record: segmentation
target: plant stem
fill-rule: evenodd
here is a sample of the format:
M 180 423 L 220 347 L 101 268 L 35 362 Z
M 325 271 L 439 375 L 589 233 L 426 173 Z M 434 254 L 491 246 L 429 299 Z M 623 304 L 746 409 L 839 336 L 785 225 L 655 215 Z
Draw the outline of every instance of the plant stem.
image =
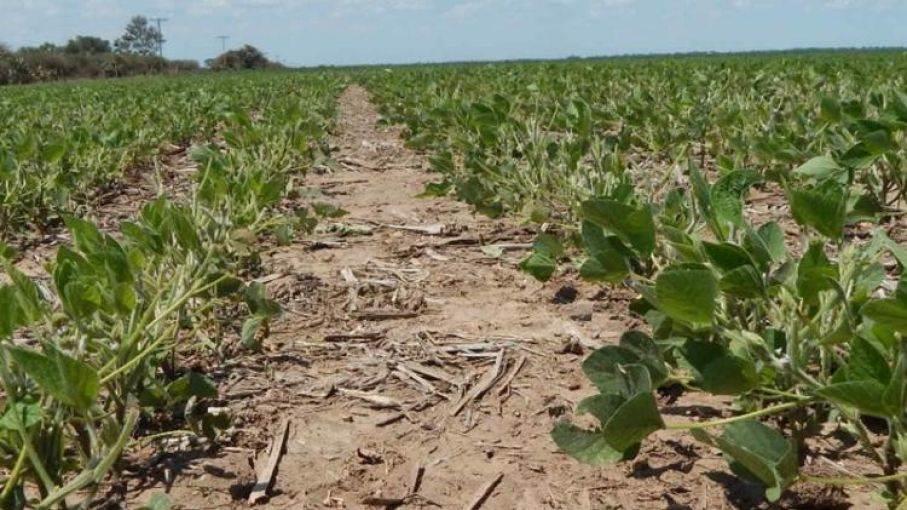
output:
M 3 489 L 2 493 L 0 493 L 0 502 L 5 502 L 16 485 L 20 474 L 24 466 L 27 455 L 26 449 L 22 448 L 16 462 Z
M 672 430 L 687 430 L 708 428 L 726 425 L 745 420 L 776 413 L 801 406 L 812 400 L 800 400 L 802 401 L 784 403 L 772 406 L 756 411 L 728 418 L 702 422 L 670 423 L 665 425 L 665 429 Z
M 805 482 L 829 485 L 835 485 L 839 486 L 848 485 L 879 484 L 907 479 L 907 472 L 903 472 L 885 476 L 865 477 L 817 477 L 806 475 L 801 475 L 800 480 Z

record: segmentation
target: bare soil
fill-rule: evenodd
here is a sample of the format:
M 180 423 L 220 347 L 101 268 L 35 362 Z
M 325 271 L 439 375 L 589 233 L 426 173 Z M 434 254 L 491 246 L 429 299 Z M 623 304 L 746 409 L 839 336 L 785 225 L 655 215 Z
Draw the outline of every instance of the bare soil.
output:
M 167 492 L 180 508 L 245 508 L 257 473 L 267 461 L 269 445 L 288 419 L 290 431 L 269 497 L 259 508 L 432 508 L 536 509 L 651 508 L 706 509 L 763 507 L 759 488 L 732 477 L 719 453 L 697 443 L 684 433 L 662 432 L 646 441 L 636 461 L 606 468 L 585 466 L 558 452 L 548 434 L 556 420 L 571 416 L 578 400 L 593 393 L 579 366 L 590 349 L 616 340 L 622 332 L 641 323 L 626 310 L 632 293 L 585 284 L 569 274 L 546 284 L 537 283 L 516 267 L 532 239 L 532 231 L 509 220 L 489 220 L 452 199 L 416 197 L 432 179 L 424 157 L 404 147 L 398 128 L 378 128 L 379 116 L 364 89 L 352 86 L 341 97 L 338 131 L 332 143 L 337 170 L 307 177 L 307 193 L 349 211 L 297 244 L 269 249 L 263 256 L 267 288 L 287 309 L 265 341 L 264 353 L 231 359 L 210 374 L 218 381 L 223 402 L 234 416 L 234 429 L 215 445 L 185 440 L 174 453 L 156 446 L 132 453 L 124 490 L 130 507 L 138 507 L 156 492 Z M 806 486 L 797 488 L 780 506 L 793 508 L 867 508 L 880 506 L 865 492 L 849 494 Z M 685 394 L 678 400 L 664 399 L 666 416 L 677 420 L 715 416 L 724 402 Z M 823 461 L 814 461 L 811 472 L 837 473 Z M 838 466 L 859 468 L 860 459 L 837 459 Z M 820 448 L 840 448 L 831 435 Z

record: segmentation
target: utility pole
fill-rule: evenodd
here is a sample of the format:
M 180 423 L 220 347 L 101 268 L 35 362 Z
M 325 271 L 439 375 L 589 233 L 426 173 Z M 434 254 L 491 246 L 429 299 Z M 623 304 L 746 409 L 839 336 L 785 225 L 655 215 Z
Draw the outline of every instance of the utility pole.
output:
M 217 36 L 215 37 L 221 41 L 222 50 L 222 53 L 226 51 L 226 42 L 230 37 L 231 36 L 221 35 Z
M 164 41 L 162 29 L 162 23 L 168 21 L 168 18 L 156 17 L 151 19 L 156 23 L 158 32 L 160 39 L 158 45 L 158 52 L 160 57 L 163 58 L 163 41 Z
M 163 40 L 162 23 L 168 21 L 168 18 L 157 17 L 155 18 L 151 18 L 151 21 L 155 22 L 157 26 L 158 34 L 160 35 L 160 39 L 158 43 L 158 52 L 160 57 L 163 57 Z

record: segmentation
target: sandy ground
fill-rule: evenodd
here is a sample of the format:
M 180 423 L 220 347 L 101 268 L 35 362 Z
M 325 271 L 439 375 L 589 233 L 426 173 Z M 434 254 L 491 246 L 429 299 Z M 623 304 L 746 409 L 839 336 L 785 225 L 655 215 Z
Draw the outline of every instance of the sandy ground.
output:
M 476 216 L 467 206 L 447 198 L 416 197 L 433 178 L 424 157 L 404 148 L 398 129 L 376 127 L 379 116 L 364 89 L 353 86 L 341 97 L 338 131 L 332 143 L 336 170 L 307 177 L 308 192 L 350 213 L 321 226 L 319 232 L 294 245 L 271 249 L 263 255 L 268 290 L 287 310 L 274 326 L 261 354 L 233 359 L 212 373 L 234 417 L 235 431 L 215 446 L 188 447 L 183 453 L 138 457 L 126 487 L 131 507 L 137 507 L 155 492 L 166 492 L 180 508 L 245 508 L 257 472 L 267 461 L 269 445 L 287 423 L 289 431 L 274 482 L 260 508 L 449 508 L 524 509 L 663 508 L 686 509 L 752 508 L 759 505 L 759 489 L 731 477 L 720 454 L 679 433 L 659 433 L 645 442 L 638 460 L 603 469 L 582 465 L 558 452 L 548 434 L 556 420 L 571 416 L 576 402 L 593 392 L 579 368 L 590 348 L 617 340 L 623 330 L 640 324 L 626 312 L 630 293 L 583 284 L 570 274 L 541 285 L 516 268 L 533 236 L 530 230 L 514 223 Z M 848 508 L 846 498 L 805 488 L 794 493 L 783 506 L 802 508 Z M 685 397 L 663 408 L 667 417 L 688 419 L 715 415 L 708 402 Z

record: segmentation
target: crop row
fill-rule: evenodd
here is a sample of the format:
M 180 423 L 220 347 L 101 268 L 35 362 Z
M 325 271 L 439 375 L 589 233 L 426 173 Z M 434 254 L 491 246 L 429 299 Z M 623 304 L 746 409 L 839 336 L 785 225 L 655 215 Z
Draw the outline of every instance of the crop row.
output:
M 198 76 L 159 78 L 137 78 L 116 82 L 104 81 L 5 88 L 0 96 L 0 241 L 16 240 L 27 230 L 42 232 L 62 223 L 63 214 L 84 214 L 90 210 L 103 190 L 116 184 L 130 171 L 147 173 L 155 159 L 175 146 L 184 146 L 193 141 L 208 141 L 223 124 L 259 111 L 271 110 L 288 96 L 304 103 L 312 92 L 308 84 L 322 80 L 313 75 L 305 81 L 289 73 L 236 75 L 220 77 Z M 311 149 L 300 145 L 307 139 L 301 138 L 293 147 L 304 152 Z M 315 112 L 324 117 L 326 110 Z
M 8 281 L 0 287 L 0 377 L 5 404 L 0 422 L 0 463 L 8 474 L 0 491 L 0 508 L 50 508 L 85 505 L 103 495 L 101 482 L 120 466 L 120 459 L 136 435 L 168 435 L 175 429 L 210 437 L 229 425 L 229 416 L 208 409 L 218 396 L 213 381 L 184 363 L 185 356 L 201 352 L 210 356 L 227 354 L 231 348 L 255 348 L 280 308 L 254 281 L 259 243 L 263 237 L 285 243 L 312 226 L 308 212 L 287 200 L 325 138 L 342 81 L 321 75 L 266 74 L 216 79 L 107 83 L 17 90 L 21 98 L 47 93 L 47 114 L 31 103 L 22 109 L 55 121 L 56 127 L 40 124 L 15 128 L 19 136 L 44 138 L 33 133 L 85 132 L 84 138 L 67 138 L 63 156 L 49 160 L 23 153 L 16 158 L 12 183 L 27 177 L 18 173 L 30 165 L 61 175 L 75 167 L 92 174 L 74 176 L 86 190 L 103 170 L 107 178 L 116 178 L 124 161 L 152 155 L 160 140 L 182 135 L 196 139 L 190 156 L 197 165 L 190 194 L 177 200 L 163 195 L 148 203 L 113 236 L 71 213 L 70 202 L 55 202 L 73 243 L 60 248 L 48 266 L 50 281 L 31 280 L 15 269 L 10 248 L 0 250 Z M 125 93 L 130 113 L 120 126 L 131 126 L 99 166 L 69 167 L 104 145 L 103 139 L 117 130 L 115 115 L 98 112 L 99 105 L 121 104 L 114 91 Z M 154 102 L 140 98 L 151 91 L 161 94 L 152 114 L 181 123 L 170 132 L 158 133 L 131 101 L 147 106 Z
M 591 431 L 563 421 L 551 433 L 560 449 L 585 463 L 606 464 L 634 458 L 646 438 L 659 429 L 689 430 L 694 438 L 722 451 L 736 474 L 761 483 L 772 502 L 797 482 L 878 485 L 891 508 L 907 506 L 907 390 L 907 279 L 897 280 L 907 262 L 907 251 L 881 228 L 901 222 L 907 187 L 907 86 L 904 81 L 907 58 L 896 53 L 795 57 L 731 57 L 414 68 L 361 74 L 375 92 L 387 120 L 408 125 L 409 144 L 432 152 L 432 165 L 442 179 L 426 188 L 426 194 L 454 194 L 487 215 L 513 213 L 539 225 L 539 237 L 521 268 L 545 281 L 565 265 L 591 281 L 631 287 L 639 295 L 630 310 L 647 321 L 647 328 L 625 332 L 619 342 L 591 353 L 582 368 L 600 393 L 578 403 L 576 414 L 589 414 L 601 424 Z M 873 472 L 820 478 L 801 468 L 822 425 L 831 425 L 851 436 L 876 466 Z M 733 415 L 716 421 L 665 421 L 655 391 L 670 386 L 734 398 Z M 771 217 L 753 213 L 748 197 L 754 187 L 780 205 L 781 214 Z

